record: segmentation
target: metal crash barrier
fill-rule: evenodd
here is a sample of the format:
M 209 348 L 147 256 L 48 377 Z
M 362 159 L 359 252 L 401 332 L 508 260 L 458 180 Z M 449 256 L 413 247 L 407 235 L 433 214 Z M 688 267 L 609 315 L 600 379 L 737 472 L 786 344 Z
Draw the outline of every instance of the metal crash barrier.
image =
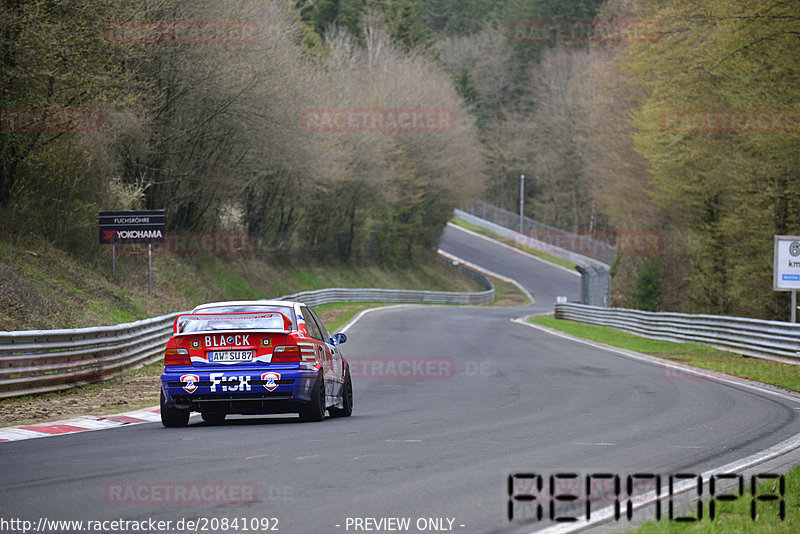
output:
M 651 312 L 629 309 L 608 308 L 572 303 L 556 303 L 554 317 L 583 323 L 612 327 L 649 338 L 677 342 L 690 342 L 704 344 L 720 349 L 748 356 L 800 364 L 800 324 L 735 317 L 661 312 Z
M 173 321 L 180 312 L 135 322 L 111 326 L 56 330 L 0 332 L 0 398 L 54 391 L 109 378 L 125 370 L 157 361 L 162 358 L 165 345 L 172 332 Z M 484 276 L 472 273 L 488 289 L 477 292 L 454 292 L 413 290 L 333 288 L 302 292 L 277 298 L 276 300 L 297 300 L 312 306 L 336 302 L 431 303 L 440 304 L 484 304 L 494 301 L 494 288 Z

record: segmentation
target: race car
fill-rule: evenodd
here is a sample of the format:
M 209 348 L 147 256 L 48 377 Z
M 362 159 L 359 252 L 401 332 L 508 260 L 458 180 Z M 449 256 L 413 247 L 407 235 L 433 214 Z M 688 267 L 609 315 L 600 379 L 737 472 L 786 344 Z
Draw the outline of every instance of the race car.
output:
M 174 320 L 173 333 L 165 348 L 160 407 L 162 424 L 166 427 L 187 426 L 191 411 L 197 411 L 208 424 L 221 424 L 228 414 L 261 414 L 298 413 L 302 421 L 322 421 L 327 413 L 332 417 L 350 417 L 353 407 L 353 393 L 349 367 L 338 347 L 347 340 L 344 333 L 331 335 L 312 309 L 302 303 L 264 300 L 210 303 L 196 307 L 192 312 L 180 315 Z

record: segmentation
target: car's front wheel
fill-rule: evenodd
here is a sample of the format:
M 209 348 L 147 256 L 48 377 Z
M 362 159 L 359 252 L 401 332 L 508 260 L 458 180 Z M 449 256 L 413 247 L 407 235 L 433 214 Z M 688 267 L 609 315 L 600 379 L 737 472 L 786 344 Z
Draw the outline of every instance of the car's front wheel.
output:
M 187 409 L 183 410 L 174 408 L 167 405 L 164 393 L 162 390 L 160 398 L 160 412 L 162 424 L 165 427 L 184 427 L 188 425 L 190 414 L 190 410 Z
M 315 422 L 324 420 L 326 410 L 325 405 L 324 380 L 322 374 L 320 373 L 317 378 L 311 397 L 311 402 L 308 406 L 304 406 L 299 413 L 301 421 L 308 422 Z

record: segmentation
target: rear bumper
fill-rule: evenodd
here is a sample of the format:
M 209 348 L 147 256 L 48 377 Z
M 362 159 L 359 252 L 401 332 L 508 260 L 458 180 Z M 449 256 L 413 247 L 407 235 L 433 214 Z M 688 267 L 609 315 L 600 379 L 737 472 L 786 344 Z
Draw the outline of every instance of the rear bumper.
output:
M 295 369 L 274 369 L 200 370 L 190 367 L 169 368 L 161 377 L 162 384 L 166 405 L 174 408 L 190 410 L 249 414 L 298 412 L 303 405 L 310 403 L 314 385 L 318 374 L 317 370 Z

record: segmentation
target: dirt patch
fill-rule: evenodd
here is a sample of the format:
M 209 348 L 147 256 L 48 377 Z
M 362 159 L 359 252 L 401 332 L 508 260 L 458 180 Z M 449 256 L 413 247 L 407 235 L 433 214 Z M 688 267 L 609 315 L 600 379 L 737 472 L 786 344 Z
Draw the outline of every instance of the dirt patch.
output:
M 85 415 L 104 415 L 129 411 L 151 406 L 157 406 L 159 402 L 160 383 L 159 378 L 162 367 L 157 364 L 141 370 L 134 371 L 101 383 L 75 388 L 62 392 L 28 396 L 17 399 L 8 399 L 0 401 L 0 427 L 47 422 Z

